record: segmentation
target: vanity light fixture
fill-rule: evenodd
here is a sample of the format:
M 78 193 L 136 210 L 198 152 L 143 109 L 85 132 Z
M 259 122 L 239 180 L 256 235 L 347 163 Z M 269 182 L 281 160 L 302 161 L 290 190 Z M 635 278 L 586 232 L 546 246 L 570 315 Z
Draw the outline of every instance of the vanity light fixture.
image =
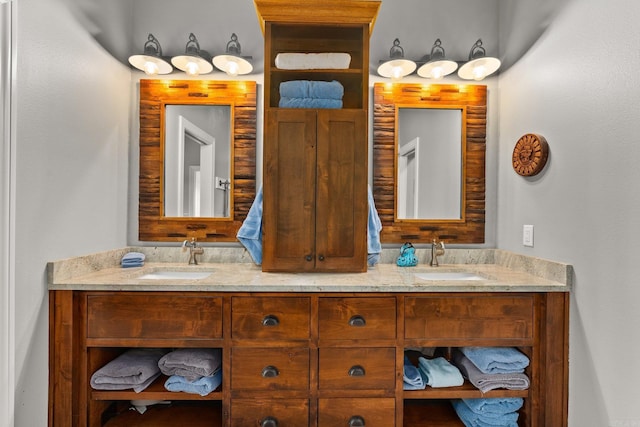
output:
M 213 70 L 213 66 L 211 62 L 203 57 L 211 57 L 206 51 L 200 49 L 200 46 L 196 37 L 193 33 L 190 33 L 189 40 L 186 45 L 185 52 L 183 55 L 175 56 L 171 59 L 171 63 L 177 68 L 192 76 L 196 76 L 202 74 L 208 74 Z
M 389 56 L 389 60 L 382 62 L 377 71 L 380 76 L 390 78 L 394 81 L 400 80 L 405 76 L 414 72 L 417 66 L 415 62 L 404 58 L 404 51 L 400 44 L 400 40 L 396 38 L 390 51 Z
M 227 44 L 225 54 L 216 55 L 212 60 L 213 65 L 217 68 L 231 76 L 234 76 L 248 74 L 253 70 L 252 64 L 248 60 L 253 58 L 250 56 L 241 56 L 241 46 L 235 33 L 232 32 L 231 39 Z
M 150 33 L 149 33 L 147 42 L 144 45 L 144 49 L 143 54 L 131 55 L 128 60 L 131 65 L 151 76 L 161 74 L 168 74 L 172 72 L 173 68 L 169 62 L 162 57 L 162 49 L 158 40 Z
M 458 76 L 463 79 L 479 81 L 492 74 L 499 69 L 501 62 L 498 58 L 490 57 L 486 56 L 486 52 L 482 45 L 482 40 L 478 39 L 471 49 L 469 55 L 468 62 L 461 66 L 458 72 Z
M 430 78 L 436 80 L 443 78 L 443 77 L 452 73 L 458 68 L 458 64 L 454 61 L 446 59 L 445 52 L 440 39 L 438 38 L 433 45 L 429 56 L 427 62 L 418 68 L 417 74 L 424 78 Z

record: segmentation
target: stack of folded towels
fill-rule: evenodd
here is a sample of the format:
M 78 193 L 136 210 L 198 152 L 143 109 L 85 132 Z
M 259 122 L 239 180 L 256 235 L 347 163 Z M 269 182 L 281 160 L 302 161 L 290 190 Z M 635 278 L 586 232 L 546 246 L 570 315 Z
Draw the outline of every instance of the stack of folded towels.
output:
M 464 378 L 456 366 L 453 365 L 443 357 L 427 358 L 420 356 L 418 359 L 418 368 L 414 366 L 405 354 L 404 362 L 403 383 L 403 389 L 410 390 L 424 389 L 427 385 L 434 388 L 461 386 L 464 382 Z
M 121 260 L 121 265 L 123 268 L 134 267 L 140 267 L 144 265 L 145 255 L 139 252 L 129 252 L 123 256 Z
M 343 102 L 344 88 L 340 82 L 334 80 L 330 82 L 324 81 L 295 80 L 280 83 L 279 91 L 280 95 L 279 107 L 284 108 L 313 108 L 336 109 L 342 108 Z
M 476 387 L 483 392 L 499 388 L 515 390 L 524 390 L 529 388 L 530 381 L 524 370 L 529 364 L 528 357 L 515 348 L 509 347 L 460 347 L 452 352 L 452 360 L 466 378 Z
M 95 371 L 90 380 L 90 383 L 93 388 L 99 390 L 121 390 L 132 389 L 137 393 L 141 392 L 149 386 L 161 373 L 158 364 L 159 360 L 166 354 L 166 351 L 161 349 L 150 349 L 138 348 L 128 350 L 99 369 Z
M 165 383 L 165 388 L 170 391 L 175 392 L 183 392 L 197 394 L 201 396 L 205 396 L 215 390 L 221 383 L 222 378 L 221 365 L 221 349 L 210 349 L 198 348 L 186 349 L 178 349 L 164 355 L 158 362 L 159 369 L 165 375 L 169 376 Z
M 466 427 L 518 427 L 518 411 L 522 406 L 524 402 L 522 398 L 488 398 L 468 399 L 464 398 L 452 400 L 452 404 L 458 416 Z

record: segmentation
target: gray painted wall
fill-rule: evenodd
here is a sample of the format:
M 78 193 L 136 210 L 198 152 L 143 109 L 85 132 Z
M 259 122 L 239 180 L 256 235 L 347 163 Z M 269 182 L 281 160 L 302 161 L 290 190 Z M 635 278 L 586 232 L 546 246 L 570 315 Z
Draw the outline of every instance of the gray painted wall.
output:
M 48 300 L 45 264 L 49 261 L 125 246 L 127 216 L 130 70 L 101 48 L 88 31 L 88 22 L 80 10 L 60 0 L 21 0 L 14 3 L 16 15 L 16 71 L 14 84 L 15 194 L 15 239 L 13 243 L 15 284 L 14 305 L 15 414 L 13 425 L 21 427 L 45 426 L 47 418 L 48 339 Z M 125 23 L 129 14 L 123 13 L 117 16 Z
M 499 77 L 500 136 L 499 140 L 497 241 L 500 248 L 574 264 L 575 288 L 571 298 L 570 347 L 570 426 L 640 427 L 640 389 L 636 386 L 640 376 L 635 368 L 640 350 L 640 311 L 637 306 L 640 296 L 637 268 L 640 257 L 640 192 L 637 185 L 640 180 L 638 118 L 640 114 L 640 51 L 637 22 L 640 17 L 640 4 L 634 1 L 575 0 L 560 3 L 554 12 L 547 10 L 547 19 L 538 29 L 540 35 L 521 58 Z M 530 131 L 544 135 L 550 146 L 550 157 L 546 169 L 536 178 L 525 179 L 515 174 L 510 165 L 510 156 L 517 138 Z M 525 0 L 515 0 L 502 13 L 503 19 L 536 15 L 539 4 Z M 521 243 L 523 224 L 535 225 L 535 248 L 524 248 Z M 502 34 L 501 45 L 509 45 L 509 34 Z

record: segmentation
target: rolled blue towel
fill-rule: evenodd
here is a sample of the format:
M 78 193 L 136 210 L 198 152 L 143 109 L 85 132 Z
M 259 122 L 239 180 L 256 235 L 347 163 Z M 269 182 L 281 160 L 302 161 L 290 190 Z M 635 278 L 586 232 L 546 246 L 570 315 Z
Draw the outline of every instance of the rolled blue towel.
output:
M 219 370 L 211 376 L 202 377 L 194 381 L 189 381 L 184 377 L 177 375 L 170 376 L 165 383 L 165 387 L 168 391 L 177 392 L 183 392 L 205 396 L 217 389 L 220 386 L 222 378 L 222 371 Z
M 426 386 L 418 368 L 412 364 L 406 355 L 404 359 L 403 380 L 403 390 L 415 390 L 424 389 Z
M 461 347 L 460 350 L 480 371 L 487 374 L 502 373 L 522 373 L 529 364 L 529 358 L 514 347 Z
M 149 349 L 139 348 L 129 350 L 114 359 L 93 373 L 90 380 L 91 387 L 100 390 L 121 390 L 132 389 L 136 392 L 140 392 L 150 385 L 161 374 L 158 365 L 158 361 L 167 351 L 159 349 Z
M 517 421 L 519 413 L 515 412 L 507 413 L 495 418 L 490 418 L 474 413 L 461 399 L 456 399 L 451 401 L 453 407 L 461 421 L 463 422 L 466 427 L 518 427 Z
M 158 365 L 162 373 L 167 376 L 178 375 L 183 377 L 189 381 L 194 381 L 204 376 L 211 376 L 220 369 L 221 363 L 221 349 L 217 348 L 182 348 L 170 352 L 165 355 L 159 360 Z
M 280 83 L 279 91 L 282 98 L 306 98 L 325 99 L 342 100 L 344 93 L 344 88 L 342 84 L 335 80 L 329 82 L 325 81 L 296 80 L 292 81 L 287 81 Z
M 464 403 L 475 413 L 490 418 L 495 418 L 507 413 L 512 413 L 517 411 L 522 407 L 524 402 L 523 398 L 516 397 L 512 398 L 479 398 L 471 399 L 463 398 Z
M 439 357 L 432 359 L 427 359 L 423 357 L 419 357 L 419 369 L 422 374 L 426 384 L 434 388 L 460 386 L 464 384 L 464 379 L 458 368 L 451 364 L 444 357 Z
M 138 267 L 144 265 L 145 256 L 143 253 L 137 252 L 129 252 L 123 256 L 121 260 L 121 265 L 123 268 L 134 267 Z
M 342 100 L 322 98 L 297 98 L 281 97 L 279 103 L 279 107 L 284 108 L 308 108 L 331 109 L 341 109 L 343 104 Z

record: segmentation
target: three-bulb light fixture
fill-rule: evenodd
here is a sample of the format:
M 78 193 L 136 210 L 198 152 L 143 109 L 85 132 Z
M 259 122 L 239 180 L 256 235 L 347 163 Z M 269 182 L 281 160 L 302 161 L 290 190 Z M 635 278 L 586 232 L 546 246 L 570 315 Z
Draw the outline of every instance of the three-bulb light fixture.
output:
M 144 50 L 142 54 L 133 55 L 129 57 L 130 64 L 148 75 L 168 74 L 172 72 L 174 67 L 191 76 L 211 73 L 215 67 L 231 76 L 243 75 L 251 72 L 253 68 L 249 61 L 251 56 L 241 56 L 241 47 L 236 34 L 232 34 L 231 39 L 227 44 L 225 53 L 213 57 L 206 51 L 201 49 L 195 34 L 190 33 L 184 53 L 170 58 L 163 56 L 162 49 L 159 42 L 152 34 L 148 34 L 148 39 L 144 46 Z
M 481 80 L 497 71 L 502 63 L 498 58 L 486 56 L 486 52 L 482 45 L 482 40 L 478 39 L 471 48 L 467 61 L 462 63 L 460 67 L 458 62 L 446 58 L 445 52 L 440 39 L 436 40 L 429 55 L 425 56 L 420 67 L 414 61 L 404 58 L 404 51 L 396 37 L 390 50 L 389 59 L 382 61 L 378 69 L 378 75 L 397 81 L 412 73 L 417 69 L 417 73 L 420 77 L 438 80 L 458 70 L 458 77 L 467 80 Z

